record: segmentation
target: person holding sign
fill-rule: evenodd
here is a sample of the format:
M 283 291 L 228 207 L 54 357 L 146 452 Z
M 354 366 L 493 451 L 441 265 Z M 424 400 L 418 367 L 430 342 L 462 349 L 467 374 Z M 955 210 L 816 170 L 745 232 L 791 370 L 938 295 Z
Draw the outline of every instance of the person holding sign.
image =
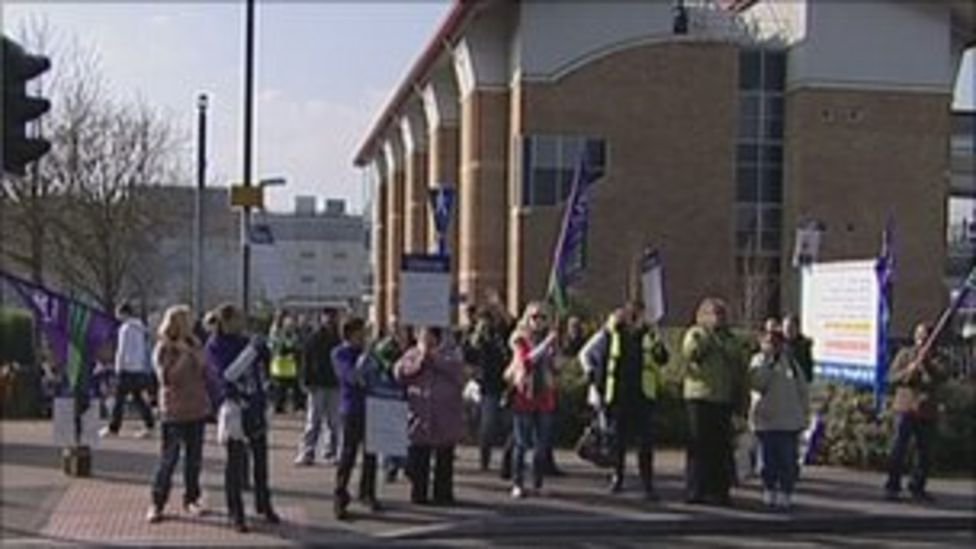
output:
M 332 352 L 332 361 L 340 389 L 340 414 L 342 429 L 340 455 L 336 475 L 334 495 L 334 512 L 337 519 L 345 521 L 348 517 L 348 506 L 351 500 L 348 490 L 348 486 L 360 446 L 364 444 L 366 421 L 366 388 L 363 378 L 363 369 L 357 368 L 365 348 L 366 326 L 362 319 L 354 317 L 346 320 L 341 329 L 343 342 Z M 360 500 L 366 503 L 372 510 L 377 510 L 379 506 L 376 497 L 376 485 L 377 459 L 375 454 L 366 453 L 364 446 L 363 453 L 363 462 L 360 477 Z
M 806 377 L 796 359 L 785 347 L 782 331 L 775 330 L 765 330 L 760 341 L 760 351 L 752 359 L 749 371 L 750 387 L 759 395 L 751 407 L 750 422 L 759 440 L 762 457 L 763 502 L 768 507 L 789 508 L 794 487 L 798 474 L 798 436 L 807 424 L 809 403 Z
M 689 441 L 687 451 L 687 502 L 692 503 L 708 503 L 729 506 L 733 461 L 731 451 L 733 412 L 745 409 L 748 401 L 745 379 L 747 364 L 744 345 L 727 326 L 727 307 L 721 299 L 707 298 L 701 302 L 696 313 L 696 323 L 685 333 L 681 352 L 687 364 L 682 388 L 689 416 Z
M 550 445 L 553 418 L 556 409 L 555 358 L 557 351 L 557 332 L 549 327 L 548 319 L 544 305 L 539 302 L 532 302 L 527 306 L 511 337 L 513 359 L 503 376 L 512 389 L 510 406 L 513 412 L 514 444 L 512 498 L 519 499 L 525 497 L 524 480 L 525 453 L 529 447 L 533 447 L 533 473 L 534 487 L 537 491 L 542 489 L 546 456 Z
M 417 345 L 407 351 L 394 366 L 395 377 L 406 387 L 409 406 L 408 433 L 410 444 L 408 451 L 408 472 L 412 482 L 411 501 L 418 504 L 428 504 L 429 494 L 431 457 L 434 457 L 433 504 L 448 505 L 453 503 L 453 467 L 455 446 L 460 440 L 464 431 L 462 390 L 464 383 L 463 363 L 458 349 L 444 345 L 442 329 L 429 327 L 420 330 Z
M 211 400 L 218 406 L 218 432 L 221 424 L 234 426 L 226 436 L 218 438 L 227 448 L 227 461 L 225 467 L 225 495 L 229 513 L 238 532 L 247 532 L 242 494 L 248 468 L 248 458 L 252 462 L 254 492 L 257 510 L 271 525 L 281 522 L 272 505 L 269 484 L 268 445 L 267 434 L 268 428 L 266 416 L 267 398 L 264 388 L 266 378 L 264 372 L 271 355 L 262 338 L 248 338 L 245 334 L 246 316 L 233 304 L 224 304 L 217 309 L 217 329 L 207 342 L 205 350 L 212 372 L 217 378 L 210 381 Z
M 888 380 L 895 389 L 893 408 L 895 415 L 895 434 L 888 465 L 888 478 L 885 487 L 886 499 L 898 500 L 901 489 L 901 477 L 910 439 L 914 437 L 917 454 L 909 488 L 913 498 L 919 501 L 932 501 L 932 497 L 925 489 L 930 463 L 930 445 L 937 417 L 937 404 L 935 396 L 938 387 L 947 377 L 939 357 L 924 352 L 930 329 L 924 324 L 918 324 L 914 332 L 914 346 L 900 350 L 893 361 L 888 374 Z

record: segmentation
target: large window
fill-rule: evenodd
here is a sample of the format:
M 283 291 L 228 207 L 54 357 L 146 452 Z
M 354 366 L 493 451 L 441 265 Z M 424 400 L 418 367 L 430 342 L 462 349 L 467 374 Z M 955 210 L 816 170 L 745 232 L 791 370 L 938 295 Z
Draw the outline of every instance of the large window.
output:
M 784 91 L 786 71 L 786 59 L 784 51 L 747 49 L 740 52 L 739 63 L 739 109 L 736 158 L 735 214 L 736 270 L 742 285 L 742 300 L 746 316 L 759 318 L 779 312 L 779 281 L 783 232 L 782 219 L 783 180 Z
M 736 198 L 736 241 L 739 256 L 756 255 L 767 257 L 778 257 L 781 253 L 782 214 L 784 105 L 783 92 L 785 77 L 785 55 L 782 51 L 743 50 L 740 54 L 739 124 L 737 145 Z
M 561 203 L 569 196 L 573 181 L 573 177 L 581 155 L 585 154 L 588 164 L 599 176 L 606 172 L 606 149 L 605 140 L 579 136 L 553 135 L 543 135 L 539 134 L 526 136 L 522 140 L 521 155 L 522 181 L 520 201 L 521 206 L 551 206 Z

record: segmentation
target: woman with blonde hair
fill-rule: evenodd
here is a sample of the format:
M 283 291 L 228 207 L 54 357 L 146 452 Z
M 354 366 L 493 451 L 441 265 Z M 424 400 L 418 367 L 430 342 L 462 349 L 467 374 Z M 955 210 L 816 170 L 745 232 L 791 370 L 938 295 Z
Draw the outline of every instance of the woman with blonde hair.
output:
M 747 348 L 731 331 L 727 322 L 727 307 L 724 301 L 716 298 L 705 298 L 698 307 L 695 325 L 688 329 L 683 339 L 682 352 L 686 367 L 683 383 L 683 394 L 687 407 L 689 423 L 689 441 L 686 455 L 687 465 L 687 502 L 730 505 L 731 467 L 732 414 L 737 410 L 743 413 L 748 402 L 748 390 L 745 380 L 748 363 Z
M 160 383 L 159 398 L 162 427 L 162 452 L 152 485 L 152 504 L 147 514 L 147 520 L 152 523 L 160 522 L 170 492 L 171 478 L 179 459 L 181 446 L 185 447 L 184 468 L 184 507 L 190 514 L 199 515 L 204 512 L 200 504 L 201 491 L 199 481 L 201 466 L 205 419 L 210 414 L 210 402 L 207 395 L 206 366 L 200 343 L 193 334 L 191 309 L 183 304 L 167 309 L 158 331 L 158 342 L 152 357 Z
M 533 475 L 534 487 L 537 491 L 542 489 L 545 462 L 550 444 L 553 418 L 556 408 L 556 391 L 555 376 L 556 370 L 557 332 L 550 327 L 545 306 L 540 302 L 531 302 L 526 307 L 511 337 L 510 344 L 514 358 L 503 376 L 512 389 L 510 405 L 514 415 L 513 420 L 514 441 L 512 497 L 517 499 L 525 497 L 524 480 L 524 462 L 527 448 L 533 446 Z

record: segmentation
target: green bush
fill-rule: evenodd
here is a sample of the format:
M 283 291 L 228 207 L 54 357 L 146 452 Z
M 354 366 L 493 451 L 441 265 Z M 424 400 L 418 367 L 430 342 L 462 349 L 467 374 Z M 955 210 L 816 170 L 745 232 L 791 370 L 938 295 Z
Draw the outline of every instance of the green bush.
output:
M 0 308 L 0 363 L 14 362 L 24 365 L 31 365 L 35 362 L 33 339 L 33 323 L 31 315 L 23 309 L 7 308 Z
M 823 402 L 819 406 L 824 418 L 824 432 L 814 457 L 816 463 L 871 469 L 884 469 L 894 434 L 890 394 L 880 415 L 875 413 L 873 394 L 869 391 L 831 384 L 815 386 L 813 400 Z M 976 473 L 976 386 L 964 380 L 951 380 L 939 392 L 938 398 L 942 405 L 932 452 L 932 464 L 935 471 Z

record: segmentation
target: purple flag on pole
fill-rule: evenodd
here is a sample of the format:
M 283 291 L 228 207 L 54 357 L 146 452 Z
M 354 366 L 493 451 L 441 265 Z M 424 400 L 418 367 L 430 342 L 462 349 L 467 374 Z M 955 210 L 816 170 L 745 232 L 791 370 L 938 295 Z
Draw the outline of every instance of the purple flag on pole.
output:
M 589 187 L 597 176 L 588 164 L 585 146 L 574 174 L 570 195 L 565 209 L 562 227 L 557 243 L 549 281 L 548 298 L 559 313 L 564 313 L 568 306 L 566 290 L 570 280 L 579 275 L 583 267 L 583 256 L 588 225 L 589 205 Z
M 877 364 L 874 387 L 876 411 L 880 412 L 883 408 L 887 375 L 887 346 L 893 307 L 893 284 L 895 264 L 894 241 L 894 216 L 889 213 L 882 235 L 881 250 L 877 265 L 880 296 L 879 327 Z
M 118 323 L 114 317 L 102 311 L 90 307 L 81 302 L 49 289 L 1 271 L 0 275 L 14 288 L 32 314 L 35 322 L 45 336 L 56 363 L 64 368 L 71 390 L 83 388 L 97 357 L 109 357 L 114 344 Z

